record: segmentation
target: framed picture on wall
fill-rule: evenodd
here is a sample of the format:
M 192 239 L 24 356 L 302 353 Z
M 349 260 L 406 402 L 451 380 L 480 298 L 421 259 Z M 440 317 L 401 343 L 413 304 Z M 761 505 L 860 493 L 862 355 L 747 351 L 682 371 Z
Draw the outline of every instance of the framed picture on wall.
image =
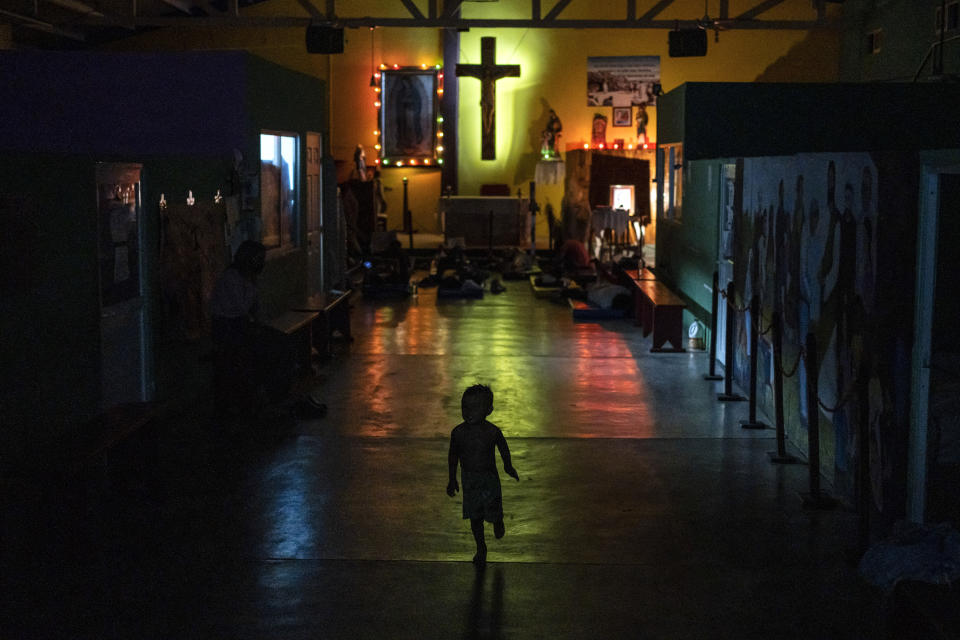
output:
M 437 131 L 439 69 L 411 68 L 385 69 L 381 71 L 380 113 L 379 118 L 381 143 L 380 156 L 382 166 L 432 165 L 436 160 L 438 140 Z
M 612 121 L 613 127 L 627 127 L 632 125 L 632 107 L 626 106 L 628 107 L 613 107 Z

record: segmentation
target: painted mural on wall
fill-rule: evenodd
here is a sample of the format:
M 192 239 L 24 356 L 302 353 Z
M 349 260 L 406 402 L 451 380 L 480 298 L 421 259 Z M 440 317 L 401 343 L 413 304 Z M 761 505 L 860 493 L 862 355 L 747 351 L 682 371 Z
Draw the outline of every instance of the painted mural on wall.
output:
M 808 334 L 815 338 L 819 374 L 816 380 L 821 449 L 821 469 L 832 477 L 838 490 L 849 494 L 853 487 L 859 412 L 866 410 L 871 420 L 871 457 L 881 458 L 878 420 L 882 410 L 882 392 L 875 373 L 870 322 L 876 301 L 877 231 L 877 169 L 868 153 L 810 154 L 778 158 L 744 159 L 742 210 L 736 213 L 734 235 L 736 303 L 746 321 L 738 323 L 736 377 L 744 385 L 748 380 L 749 302 L 756 294 L 761 305 L 758 359 L 760 403 L 773 415 L 773 341 L 771 325 L 775 313 L 782 319 L 785 427 L 789 438 L 805 449 L 809 423 L 806 344 Z M 873 477 L 873 496 L 880 506 L 881 478 Z M 879 475 L 880 464 L 870 467 Z

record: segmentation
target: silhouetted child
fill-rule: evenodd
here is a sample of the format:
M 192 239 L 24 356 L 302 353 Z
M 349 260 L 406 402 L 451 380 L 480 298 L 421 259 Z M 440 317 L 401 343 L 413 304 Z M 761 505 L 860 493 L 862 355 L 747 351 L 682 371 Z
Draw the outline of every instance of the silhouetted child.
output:
M 484 521 L 493 523 L 495 538 L 500 539 L 505 534 L 500 481 L 494 458 L 494 447 L 499 450 L 507 474 L 519 481 L 518 472 L 512 467 L 509 449 L 501 430 L 485 419 L 493 411 L 493 393 L 489 387 L 477 384 L 468 388 L 462 396 L 462 414 L 464 421 L 452 430 L 448 459 L 449 469 L 448 495 L 453 497 L 459 489 L 456 478 L 457 464 L 461 465 L 461 478 L 463 485 L 463 519 L 470 519 L 472 532 L 478 549 L 472 561 L 481 567 L 485 564 L 487 551 L 484 535 Z

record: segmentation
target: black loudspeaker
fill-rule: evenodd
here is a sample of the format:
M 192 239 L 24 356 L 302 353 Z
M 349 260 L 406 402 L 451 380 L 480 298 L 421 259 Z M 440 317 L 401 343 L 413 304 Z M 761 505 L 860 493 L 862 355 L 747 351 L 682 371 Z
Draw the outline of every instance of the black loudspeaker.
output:
M 707 35 L 705 30 L 697 28 L 693 29 L 674 30 L 669 32 L 669 57 L 677 57 L 705 56 L 707 52 Z
M 306 32 L 306 49 L 308 53 L 331 54 L 343 53 L 344 49 L 344 29 L 325 25 L 308 25 Z

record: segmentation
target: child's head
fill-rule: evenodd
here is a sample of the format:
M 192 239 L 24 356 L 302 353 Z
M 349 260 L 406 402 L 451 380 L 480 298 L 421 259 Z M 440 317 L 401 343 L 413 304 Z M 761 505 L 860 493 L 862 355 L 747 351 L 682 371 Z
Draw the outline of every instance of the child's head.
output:
M 466 389 L 462 397 L 462 415 L 465 421 L 470 422 L 479 422 L 491 413 L 493 409 L 493 391 L 486 385 L 477 384 Z

